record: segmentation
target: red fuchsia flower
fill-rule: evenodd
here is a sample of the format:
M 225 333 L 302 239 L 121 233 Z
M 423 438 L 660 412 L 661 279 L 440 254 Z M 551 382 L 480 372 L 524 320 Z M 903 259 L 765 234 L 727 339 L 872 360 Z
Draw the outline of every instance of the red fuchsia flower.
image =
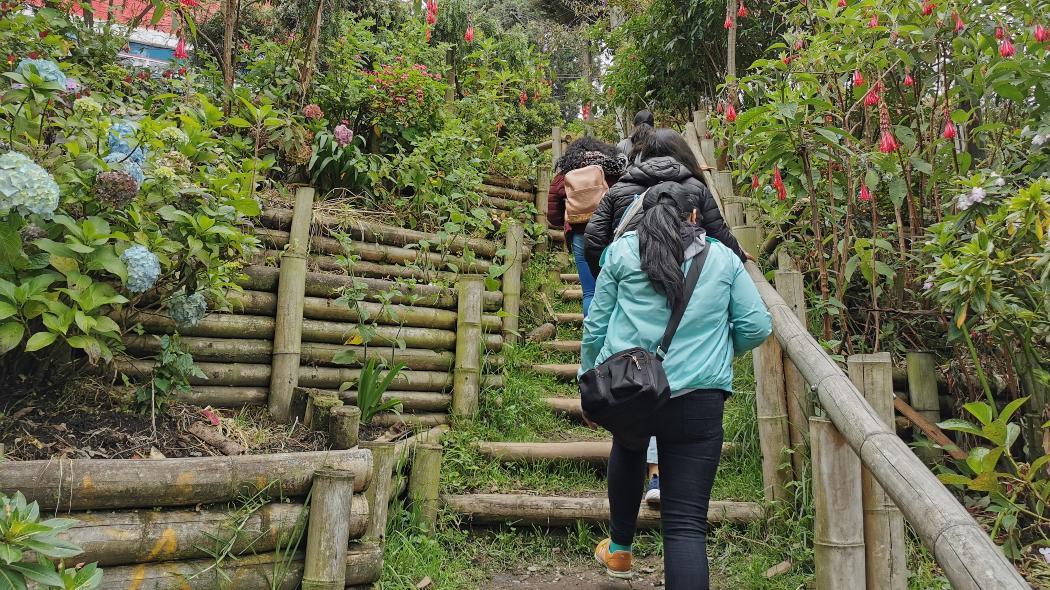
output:
M 860 201 L 865 202 L 869 202 L 872 200 L 872 196 L 868 187 L 867 187 L 866 183 L 862 182 L 858 197 Z
M 1050 40 L 1050 29 L 1040 24 L 1036 24 L 1034 28 L 1034 37 L 1037 42 L 1044 43 Z
M 958 12 L 954 12 L 953 15 L 955 23 L 954 31 L 957 33 L 962 32 L 965 28 L 965 23 L 961 17 Z
M 954 140 L 957 134 L 955 126 L 946 115 L 946 121 L 944 129 L 942 135 L 943 138 L 949 140 Z
M 39 31 L 38 35 L 40 39 L 44 39 L 49 35 L 49 31 L 47 30 L 43 30 Z
M 751 186 L 752 190 L 756 190 L 760 187 L 759 176 L 756 174 L 754 174 L 752 179 Z
M 724 22 L 724 28 L 728 30 L 733 28 L 733 21 L 732 17 L 727 15 L 727 16 Z
M 180 0 L 180 4 L 184 7 L 191 8 L 196 8 L 201 4 L 196 0 Z
M 907 87 L 913 87 L 914 85 L 914 80 L 910 73 L 906 73 L 906 75 L 903 81 L 903 84 Z
M 436 12 L 429 12 L 428 10 L 426 17 L 426 23 L 430 25 L 436 24 L 437 18 Z
M 786 55 L 782 58 L 782 62 L 786 65 L 790 65 L 790 64 L 795 58 L 794 56 L 790 55 Z
M 468 26 L 464 35 L 464 41 L 468 43 L 473 42 L 475 36 L 474 29 L 473 25 L 468 25 Z
M 174 59 L 188 59 L 189 56 L 186 50 L 186 44 L 184 39 L 179 38 L 174 51 Z
M 591 115 L 591 103 L 585 103 L 582 108 L 582 116 L 583 120 L 589 120 Z
M 736 15 L 740 18 L 746 18 L 749 14 L 749 12 L 743 1 L 741 1 L 739 8 Z
M 796 40 L 794 44 L 794 50 L 799 51 L 803 49 L 805 44 L 803 38 L 802 40 L 801 38 Z
M 854 71 L 852 79 L 853 84 L 856 88 L 862 86 L 866 83 L 863 75 L 859 69 Z
M 1016 50 L 1009 37 L 1004 37 L 1000 43 L 999 47 L 999 51 L 1000 55 L 1004 58 L 1009 58 L 1015 55 Z
M 37 59 L 40 57 L 40 53 L 37 51 L 32 51 L 28 53 L 28 57 L 31 59 Z
M 725 106 L 723 102 L 719 101 L 716 106 L 716 113 L 720 115 L 724 113 L 725 109 Z
M 520 106 L 525 106 L 526 102 L 527 104 L 528 97 L 527 93 L 523 90 L 522 90 L 519 95 L 518 100 Z
M 8 54 L 7 57 L 7 62 L 9 66 L 14 64 L 17 60 L 17 57 L 13 54 Z
M 178 70 L 178 74 L 181 76 L 185 76 L 187 72 L 187 68 L 185 67 L 180 67 Z
M 1001 27 L 997 27 L 995 31 L 995 37 L 997 40 L 1001 40 L 1005 38 L 1005 32 L 1003 28 Z
M 868 23 L 868 28 L 875 28 L 879 26 L 879 19 L 877 14 L 872 14 L 872 15 Z
M 149 79 L 150 75 L 149 72 L 144 70 L 144 71 L 139 72 L 138 77 L 139 79 L 144 81 L 145 80 Z
M 773 184 L 778 196 L 778 200 L 783 201 L 787 199 L 787 191 L 780 173 L 779 167 L 775 167 L 773 175 Z
M 890 128 L 890 123 L 888 109 L 884 101 L 880 103 L 880 122 L 881 134 L 879 148 L 882 153 L 893 153 L 899 149 L 899 145 Z
M 726 108 L 725 117 L 727 122 L 732 123 L 737 119 L 737 114 L 734 106 L 731 101 Z
M 869 90 L 865 96 L 864 101 L 865 106 L 870 107 L 876 106 L 880 102 L 881 96 L 880 98 L 881 84 L 877 81 Z
M 312 103 L 303 107 L 302 113 L 307 119 L 317 120 L 323 118 L 323 112 L 321 108 L 316 104 Z
M 936 4 L 928 0 L 923 3 L 922 8 L 922 13 L 927 16 L 931 15 L 936 8 Z
M 839 0 L 838 3 L 838 7 L 842 8 L 846 8 L 848 5 L 847 0 Z

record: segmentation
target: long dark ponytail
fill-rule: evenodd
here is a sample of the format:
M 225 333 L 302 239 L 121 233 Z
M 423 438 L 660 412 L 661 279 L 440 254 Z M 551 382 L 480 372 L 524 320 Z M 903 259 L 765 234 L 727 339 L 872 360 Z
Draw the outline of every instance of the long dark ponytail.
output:
M 643 208 L 645 212 L 637 230 L 642 271 L 647 275 L 654 290 L 665 296 L 671 309 L 675 308 L 684 297 L 684 276 L 682 265 L 684 261 L 685 247 L 681 236 L 685 220 L 695 207 L 690 201 L 690 194 L 680 185 L 673 182 L 665 182 L 653 187 L 646 193 Z
M 652 113 L 647 110 L 641 110 L 635 116 L 633 122 L 634 126 L 630 136 L 632 146 L 631 153 L 626 155 L 632 160 L 638 155 L 641 149 L 649 140 L 654 131 L 654 118 Z

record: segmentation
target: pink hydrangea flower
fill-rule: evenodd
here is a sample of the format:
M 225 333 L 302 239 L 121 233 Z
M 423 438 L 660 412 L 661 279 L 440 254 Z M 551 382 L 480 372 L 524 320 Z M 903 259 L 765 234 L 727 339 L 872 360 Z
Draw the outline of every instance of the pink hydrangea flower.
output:
M 302 111 L 303 115 L 309 119 L 316 120 L 323 118 L 323 112 L 321 108 L 316 104 L 311 103 L 305 106 Z
M 341 146 L 346 146 L 354 139 L 354 133 L 347 125 L 347 121 L 344 120 L 343 122 L 335 127 L 333 131 L 333 135 L 336 142 Z

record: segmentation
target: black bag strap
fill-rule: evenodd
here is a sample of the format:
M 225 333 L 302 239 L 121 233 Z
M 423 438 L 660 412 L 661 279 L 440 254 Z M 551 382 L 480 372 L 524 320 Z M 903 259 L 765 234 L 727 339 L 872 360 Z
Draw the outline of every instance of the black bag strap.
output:
M 661 343 L 656 352 L 656 356 L 662 361 L 665 357 L 676 332 L 680 324 L 697 283 L 710 249 L 710 244 L 705 244 L 703 250 L 693 257 L 693 262 L 685 278 L 683 298 L 677 307 L 673 310 Z

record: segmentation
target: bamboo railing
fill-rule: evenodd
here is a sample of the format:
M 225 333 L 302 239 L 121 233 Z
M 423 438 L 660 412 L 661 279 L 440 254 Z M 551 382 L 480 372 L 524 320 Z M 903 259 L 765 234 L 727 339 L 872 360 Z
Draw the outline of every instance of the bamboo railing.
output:
M 862 468 L 870 477 L 872 486 L 880 487 L 931 552 L 956 590 L 1027 590 L 1031 588 L 973 517 L 897 434 L 892 424 L 865 399 L 865 395 L 813 337 L 794 309 L 768 281 L 755 263 L 745 265 L 772 317 L 774 335 L 786 362 L 793 364 L 825 413 L 831 427 L 859 459 Z M 835 580 L 869 580 L 868 590 L 897 587 L 891 579 L 880 579 L 877 586 L 871 586 L 871 576 L 851 570 L 859 567 L 889 571 L 904 564 L 864 563 L 881 559 L 900 559 L 903 552 L 889 551 L 859 557 L 853 550 L 848 560 L 818 563 L 818 590 L 837 588 Z M 684 134 L 703 168 L 705 180 L 725 216 L 727 203 L 736 201 L 726 191 L 724 180 L 717 182 L 708 163 L 714 162 L 714 145 L 706 136 L 706 114 L 698 111 Z M 814 466 L 815 488 L 827 481 L 819 478 L 824 466 L 836 477 L 854 477 L 835 467 L 836 463 L 848 469 L 849 461 L 842 461 L 840 453 L 831 465 Z M 843 507 L 833 502 L 826 506 L 817 505 L 817 521 L 825 526 Z M 776 351 L 770 346 L 759 348 L 755 367 L 776 368 L 766 357 Z M 772 407 L 774 412 L 800 400 L 759 400 L 760 409 Z M 765 387 L 761 380 L 777 376 L 758 372 L 760 396 L 776 395 L 783 387 Z M 851 488 L 845 494 L 854 515 L 865 510 L 863 505 L 851 506 L 863 496 Z M 780 427 L 775 430 L 782 434 L 787 413 L 765 416 Z M 835 440 L 820 423 L 815 423 L 823 440 Z M 835 559 L 836 552 L 819 551 L 817 560 Z M 775 487 L 774 473 L 764 474 L 767 487 Z M 829 578 L 820 579 L 820 571 L 829 571 Z M 763 443 L 764 453 L 771 449 Z M 814 463 L 822 456 L 815 453 Z M 817 543 L 830 540 L 823 536 Z

